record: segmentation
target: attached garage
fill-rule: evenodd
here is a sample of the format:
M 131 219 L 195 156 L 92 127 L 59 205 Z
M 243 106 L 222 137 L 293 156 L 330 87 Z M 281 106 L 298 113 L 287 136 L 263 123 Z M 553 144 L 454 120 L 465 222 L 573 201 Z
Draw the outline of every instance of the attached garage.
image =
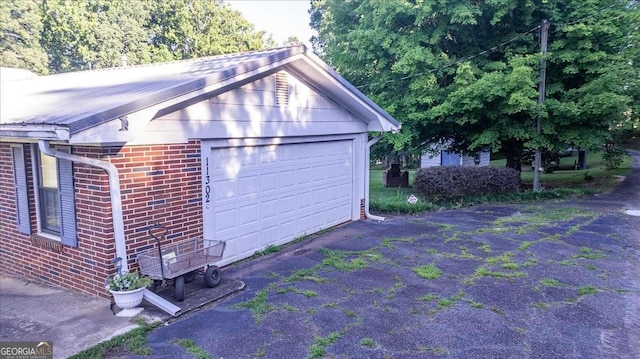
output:
M 157 246 L 144 229 L 159 222 L 168 229 L 165 243 L 202 238 L 227 241 L 227 248 L 221 265 L 243 259 L 271 245 L 279 245 L 342 223 L 366 218 L 367 212 L 369 150 L 383 132 L 399 130 L 400 124 L 302 45 L 165 63 L 29 77 L 1 82 L 3 96 L 0 116 L 0 165 L 10 170 L 0 176 L 0 194 L 13 200 L 0 219 L 0 231 L 9 235 L 0 244 L 2 271 L 105 296 L 104 278 L 113 273 L 112 258 L 123 257 L 123 270 L 136 269 L 138 254 Z M 47 176 L 59 179 L 60 187 L 49 189 L 66 203 L 46 202 L 38 190 Z M 50 219 L 56 225 L 45 226 Z M 37 264 L 28 258 L 40 258 Z M 369 133 L 378 135 L 370 140 Z
M 229 262 L 252 255 L 256 250 L 292 241 L 297 238 L 353 219 L 354 197 L 354 162 L 353 139 L 331 140 L 252 146 L 215 148 L 211 142 L 203 142 L 203 153 L 207 154 L 204 159 L 203 177 L 211 180 L 205 189 L 204 238 L 213 238 L 228 242 L 224 261 Z

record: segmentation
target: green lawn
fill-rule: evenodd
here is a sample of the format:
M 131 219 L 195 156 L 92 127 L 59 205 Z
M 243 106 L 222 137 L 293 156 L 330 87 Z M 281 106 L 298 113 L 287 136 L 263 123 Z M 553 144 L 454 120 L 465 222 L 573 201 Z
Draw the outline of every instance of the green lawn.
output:
M 415 213 L 422 212 L 436 208 L 436 206 L 424 198 L 412 188 L 394 188 L 384 187 L 382 181 L 384 169 L 372 169 L 370 172 L 370 209 L 374 211 L 380 212 Z M 416 204 L 411 204 L 406 200 L 413 194 L 420 199 Z M 413 186 L 414 175 L 416 170 L 409 170 L 409 185 Z
M 602 163 L 601 154 L 596 152 L 589 152 L 587 160 L 589 166 L 588 170 L 559 170 L 549 174 L 545 173 L 539 175 L 544 190 L 542 194 L 535 194 L 528 191 L 519 193 L 469 198 L 450 203 L 442 203 L 434 204 L 429 199 L 422 196 L 411 187 L 407 188 L 394 188 L 384 187 L 382 183 L 383 169 L 378 168 L 370 170 L 370 208 L 372 212 L 401 213 L 413 214 L 435 209 L 443 206 L 448 207 L 482 203 L 486 201 L 518 201 L 541 200 L 552 198 L 596 192 L 605 192 L 614 188 L 624 175 L 630 173 L 632 169 L 632 158 L 626 155 L 620 168 L 608 171 Z M 529 185 L 533 184 L 533 172 L 530 168 L 522 171 L 522 184 Z M 560 163 L 561 168 L 571 168 L 577 160 L 577 156 L 561 158 Z M 491 166 L 498 167 L 505 167 L 505 159 L 491 161 Z M 413 185 L 415 169 L 409 171 L 409 186 Z M 420 200 L 415 204 L 410 204 L 407 200 L 413 194 Z
M 622 176 L 631 172 L 632 168 L 632 158 L 629 156 L 625 156 L 624 160 L 619 168 L 611 170 L 607 170 L 603 163 L 601 152 L 589 152 L 587 157 L 588 169 L 584 170 L 558 170 L 552 173 L 540 173 L 540 179 L 542 187 L 557 187 L 578 186 L 603 191 L 609 190 L 616 184 L 619 179 L 613 176 Z M 534 171 L 529 167 L 524 167 L 521 176 L 522 184 L 533 184 Z M 570 157 L 564 157 L 560 158 L 560 168 L 572 168 L 577 160 L 577 154 Z M 503 159 L 491 161 L 489 166 L 498 167 L 504 167 L 507 162 Z

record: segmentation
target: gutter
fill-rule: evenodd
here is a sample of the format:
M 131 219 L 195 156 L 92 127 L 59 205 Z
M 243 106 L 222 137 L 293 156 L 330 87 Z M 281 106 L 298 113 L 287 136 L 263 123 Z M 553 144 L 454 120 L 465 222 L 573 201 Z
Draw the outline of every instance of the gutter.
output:
M 370 150 L 373 145 L 383 138 L 383 134 L 381 134 L 367 142 L 365 156 L 365 216 L 366 218 L 378 221 L 384 221 L 386 217 L 375 216 L 377 215 L 372 215 L 369 211 L 370 175 Z
M 0 118 L 0 138 L 6 139 L 9 138 L 17 138 L 21 139 L 28 138 L 36 138 L 46 140 L 51 140 L 68 141 L 70 137 L 68 128 L 56 125 L 34 124 L 24 125 L 26 124 L 4 124 Z
M 43 140 L 38 140 L 39 150 L 49 156 L 67 160 L 84 164 L 102 169 L 106 171 L 109 177 L 109 186 L 112 210 L 112 215 L 116 253 L 116 257 L 124 258 L 121 271 L 128 272 L 128 265 L 125 240 L 120 187 L 119 176 L 116 166 L 109 162 L 103 161 L 97 159 L 79 156 L 55 150 L 50 147 L 49 141 Z

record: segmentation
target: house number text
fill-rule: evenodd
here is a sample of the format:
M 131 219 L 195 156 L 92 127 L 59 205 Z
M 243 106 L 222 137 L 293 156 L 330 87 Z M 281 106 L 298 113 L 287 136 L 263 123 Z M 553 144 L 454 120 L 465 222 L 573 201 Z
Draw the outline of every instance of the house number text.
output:
M 204 190 L 205 194 L 205 203 L 206 209 L 209 209 L 210 201 L 210 192 L 211 190 L 210 185 L 209 164 L 209 159 L 207 156 L 205 159 L 205 186 Z

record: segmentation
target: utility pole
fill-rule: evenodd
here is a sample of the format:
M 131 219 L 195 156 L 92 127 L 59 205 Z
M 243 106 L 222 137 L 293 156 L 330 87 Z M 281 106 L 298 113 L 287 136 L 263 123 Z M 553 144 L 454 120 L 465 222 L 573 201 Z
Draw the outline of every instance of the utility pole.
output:
M 538 140 L 541 140 L 542 128 L 542 109 L 545 98 L 546 78 L 546 59 L 549 25 L 548 21 L 544 19 L 541 25 L 541 55 L 540 64 L 539 87 L 538 110 L 536 127 Z M 539 177 L 540 176 L 541 158 L 541 147 L 539 145 L 535 152 L 533 190 L 536 192 L 541 192 L 542 190 Z

